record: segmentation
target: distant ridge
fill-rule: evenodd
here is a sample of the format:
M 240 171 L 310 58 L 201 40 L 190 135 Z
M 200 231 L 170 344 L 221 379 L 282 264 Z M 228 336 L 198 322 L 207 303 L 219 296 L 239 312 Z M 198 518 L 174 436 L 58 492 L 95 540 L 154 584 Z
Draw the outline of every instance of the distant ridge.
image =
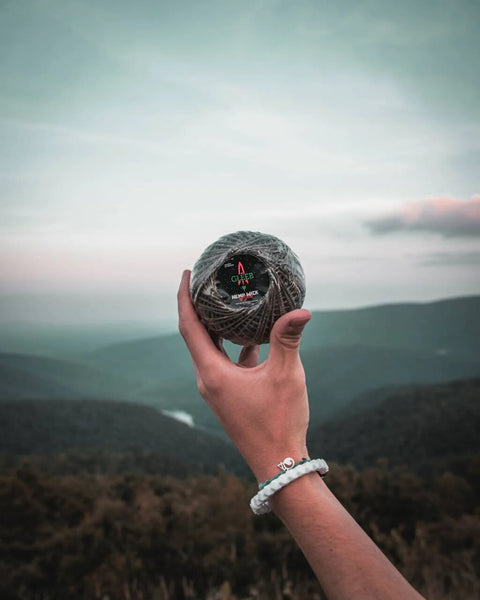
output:
M 314 311 L 311 322 L 304 332 L 302 347 L 306 349 L 317 346 L 359 345 L 401 348 L 423 353 L 440 353 L 456 360 L 477 360 L 480 355 L 480 296 L 470 296 L 435 301 L 426 303 L 405 303 L 381 305 L 356 309 L 321 311 Z
M 312 420 L 316 421 L 325 418 L 339 410 L 361 394 L 389 385 L 426 384 L 446 382 L 455 379 L 464 379 L 480 376 L 480 362 L 456 360 L 447 356 L 393 347 L 354 345 L 341 345 L 312 348 L 302 352 L 302 356 L 307 378 Z
M 0 353 L 0 398 L 16 399 L 25 398 L 122 398 L 129 398 L 137 386 L 120 374 L 109 374 L 91 365 L 79 364 L 72 361 L 24 354 Z
M 140 378 L 145 386 L 165 380 L 171 380 L 177 378 L 182 378 L 186 375 L 193 376 L 193 370 L 188 351 L 183 340 L 179 334 L 171 334 L 161 336 L 151 337 L 143 339 L 108 345 L 85 355 L 84 359 L 90 364 L 99 366 L 113 373 L 129 372 Z
M 100 400 L 20 400 L 16 401 L 0 401 L 0 451 L 15 454 L 58 454 L 73 450 L 103 450 L 111 452 L 120 452 L 132 450 L 148 450 L 180 462 L 189 464 L 192 470 L 201 466 L 211 469 L 218 469 L 222 464 L 231 471 L 244 474 L 248 472 L 244 462 L 232 444 L 198 429 L 186 425 L 164 415 L 152 408 L 131 403 Z
M 309 449 L 311 453 L 344 464 L 352 464 L 359 468 L 374 466 L 379 458 L 386 458 L 391 465 L 405 465 L 413 470 L 426 475 L 460 467 L 463 459 L 480 454 L 480 378 L 456 381 L 435 385 L 401 386 L 394 389 L 380 389 L 359 399 L 321 425 L 309 430 Z

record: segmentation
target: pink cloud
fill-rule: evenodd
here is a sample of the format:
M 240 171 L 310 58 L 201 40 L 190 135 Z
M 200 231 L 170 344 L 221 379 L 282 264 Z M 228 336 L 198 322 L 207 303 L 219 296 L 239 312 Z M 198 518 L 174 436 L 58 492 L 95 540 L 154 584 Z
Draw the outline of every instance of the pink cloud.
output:
M 446 237 L 467 236 L 480 236 L 480 194 L 468 200 L 463 200 L 445 197 L 413 201 L 407 203 L 396 211 L 365 223 L 374 234 L 381 234 L 394 233 L 400 231 L 420 231 L 437 233 Z

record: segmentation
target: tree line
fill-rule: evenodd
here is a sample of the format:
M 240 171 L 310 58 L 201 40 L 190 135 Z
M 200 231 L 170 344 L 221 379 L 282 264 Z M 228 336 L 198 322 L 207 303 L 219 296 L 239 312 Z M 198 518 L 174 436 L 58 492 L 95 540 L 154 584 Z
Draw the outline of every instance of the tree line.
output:
M 273 515 L 254 517 L 248 503 L 255 490 L 255 482 L 224 473 L 181 472 L 174 476 L 176 465 L 151 452 L 139 456 L 77 451 L 68 455 L 18 460 L 4 455 L 0 461 L 0 597 L 6 600 L 171 600 L 324 599 L 322 592 L 303 556 L 279 520 Z M 413 585 L 426 597 L 437 600 L 472 600 L 480 597 L 480 517 L 478 506 L 480 483 L 480 456 L 463 458 L 461 476 L 449 470 L 427 480 L 402 466 L 392 466 L 385 460 L 360 471 L 351 466 L 332 465 L 326 483 Z

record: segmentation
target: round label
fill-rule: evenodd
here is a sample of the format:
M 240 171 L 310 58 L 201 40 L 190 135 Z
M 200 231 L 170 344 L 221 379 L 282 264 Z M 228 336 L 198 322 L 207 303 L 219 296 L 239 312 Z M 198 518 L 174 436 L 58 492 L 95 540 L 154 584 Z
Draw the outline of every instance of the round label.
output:
M 216 277 L 216 283 L 217 291 L 224 303 L 230 306 L 247 307 L 257 304 L 262 301 L 268 289 L 270 282 L 270 277 L 267 269 L 262 260 L 255 256 L 250 254 L 239 254 L 231 257 L 217 270 Z

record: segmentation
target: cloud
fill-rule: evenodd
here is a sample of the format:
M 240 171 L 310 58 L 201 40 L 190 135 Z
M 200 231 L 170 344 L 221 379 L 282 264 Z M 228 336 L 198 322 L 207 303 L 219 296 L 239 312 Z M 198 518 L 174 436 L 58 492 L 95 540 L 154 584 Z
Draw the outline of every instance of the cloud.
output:
M 403 231 L 410 232 L 427 232 L 436 233 L 446 237 L 480 236 L 480 196 L 474 196 L 469 200 L 462 200 L 450 198 L 437 198 L 408 202 L 398 210 L 387 215 L 365 222 L 367 226 L 373 234 L 389 234 Z

